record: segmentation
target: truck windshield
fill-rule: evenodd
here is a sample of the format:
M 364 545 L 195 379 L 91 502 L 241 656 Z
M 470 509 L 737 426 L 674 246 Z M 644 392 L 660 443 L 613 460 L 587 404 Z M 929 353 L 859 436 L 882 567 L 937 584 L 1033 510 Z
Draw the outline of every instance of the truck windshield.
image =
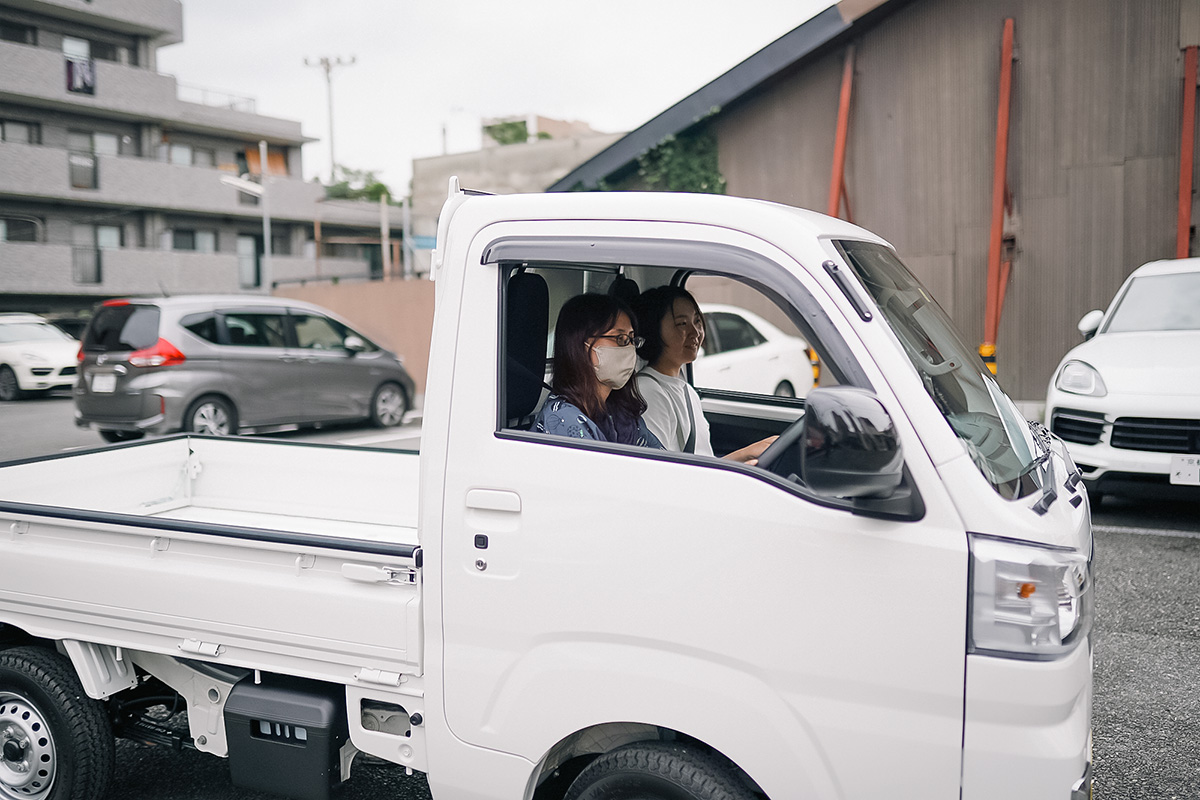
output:
M 877 304 L 883 316 L 898 337 L 928 393 L 966 449 L 979 471 L 1000 495 L 1009 499 L 1027 495 L 1038 487 L 1038 448 L 1026 422 L 979 358 L 960 337 L 946 313 L 889 248 L 875 243 L 845 240 L 834 243 Z

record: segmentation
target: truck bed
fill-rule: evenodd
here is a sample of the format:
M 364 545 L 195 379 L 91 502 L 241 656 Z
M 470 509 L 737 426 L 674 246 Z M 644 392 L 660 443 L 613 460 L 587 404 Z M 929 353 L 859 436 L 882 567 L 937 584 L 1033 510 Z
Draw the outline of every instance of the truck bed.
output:
M 349 683 L 364 669 L 406 675 L 420 672 L 419 542 L 416 534 L 419 458 L 412 452 L 341 448 L 237 438 L 182 436 L 0 465 L 0 621 L 52 640 L 71 639 Z
M 137 524 L 165 528 L 157 520 L 179 520 L 196 530 L 232 526 L 341 540 L 344 544 L 367 543 L 416 546 L 418 456 L 413 452 L 341 448 L 253 439 L 183 436 L 0 465 L 0 509 L 34 509 L 47 515 L 115 521 L 113 516 L 146 518 Z

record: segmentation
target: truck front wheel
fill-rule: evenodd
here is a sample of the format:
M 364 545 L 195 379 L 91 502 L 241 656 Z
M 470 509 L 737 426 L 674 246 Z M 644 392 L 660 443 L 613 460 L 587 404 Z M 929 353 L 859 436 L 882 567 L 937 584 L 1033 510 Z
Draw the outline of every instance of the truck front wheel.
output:
M 622 747 L 599 756 L 580 773 L 566 794 L 566 800 L 754 800 L 755 795 L 734 771 L 712 755 L 697 747 L 681 742 L 639 742 Z
M 99 800 L 106 792 L 114 768 L 114 741 L 110 723 L 101 704 L 87 697 L 68 659 L 54 652 L 34 647 L 20 647 L 0 652 L 0 798 L 7 800 Z

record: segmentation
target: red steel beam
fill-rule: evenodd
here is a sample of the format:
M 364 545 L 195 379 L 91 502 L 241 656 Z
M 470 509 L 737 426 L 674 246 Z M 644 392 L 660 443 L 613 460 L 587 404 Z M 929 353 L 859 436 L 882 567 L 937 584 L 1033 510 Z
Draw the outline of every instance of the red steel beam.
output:
M 1014 19 L 1008 18 L 1004 23 L 1000 72 L 1000 87 L 997 120 L 992 199 L 992 213 L 987 268 L 987 286 L 984 345 L 994 346 L 998 335 L 1001 282 L 1001 256 L 1009 129 L 1014 39 Z
M 832 173 L 829 194 L 828 215 L 835 217 L 839 215 L 844 183 L 844 172 L 853 74 L 854 56 L 854 44 L 847 46 L 845 58 L 840 96 Z
M 1181 150 L 1178 205 L 1176 258 L 1185 258 L 1189 255 L 1192 208 L 1192 186 L 1195 139 L 1195 123 L 1197 84 L 1197 46 L 1190 46 L 1185 49 L 1185 70 Z

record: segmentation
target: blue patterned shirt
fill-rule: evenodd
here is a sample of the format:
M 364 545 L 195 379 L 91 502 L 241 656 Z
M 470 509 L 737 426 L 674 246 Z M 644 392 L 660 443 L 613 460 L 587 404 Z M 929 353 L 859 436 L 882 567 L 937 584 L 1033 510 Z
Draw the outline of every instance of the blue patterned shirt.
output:
M 561 396 L 550 394 L 535 419 L 532 429 L 535 432 L 572 438 L 607 442 L 609 440 L 593 420 L 586 416 L 582 410 Z M 643 420 L 639 418 L 637 426 L 636 445 L 658 449 L 664 449 L 657 437 L 647 428 Z

